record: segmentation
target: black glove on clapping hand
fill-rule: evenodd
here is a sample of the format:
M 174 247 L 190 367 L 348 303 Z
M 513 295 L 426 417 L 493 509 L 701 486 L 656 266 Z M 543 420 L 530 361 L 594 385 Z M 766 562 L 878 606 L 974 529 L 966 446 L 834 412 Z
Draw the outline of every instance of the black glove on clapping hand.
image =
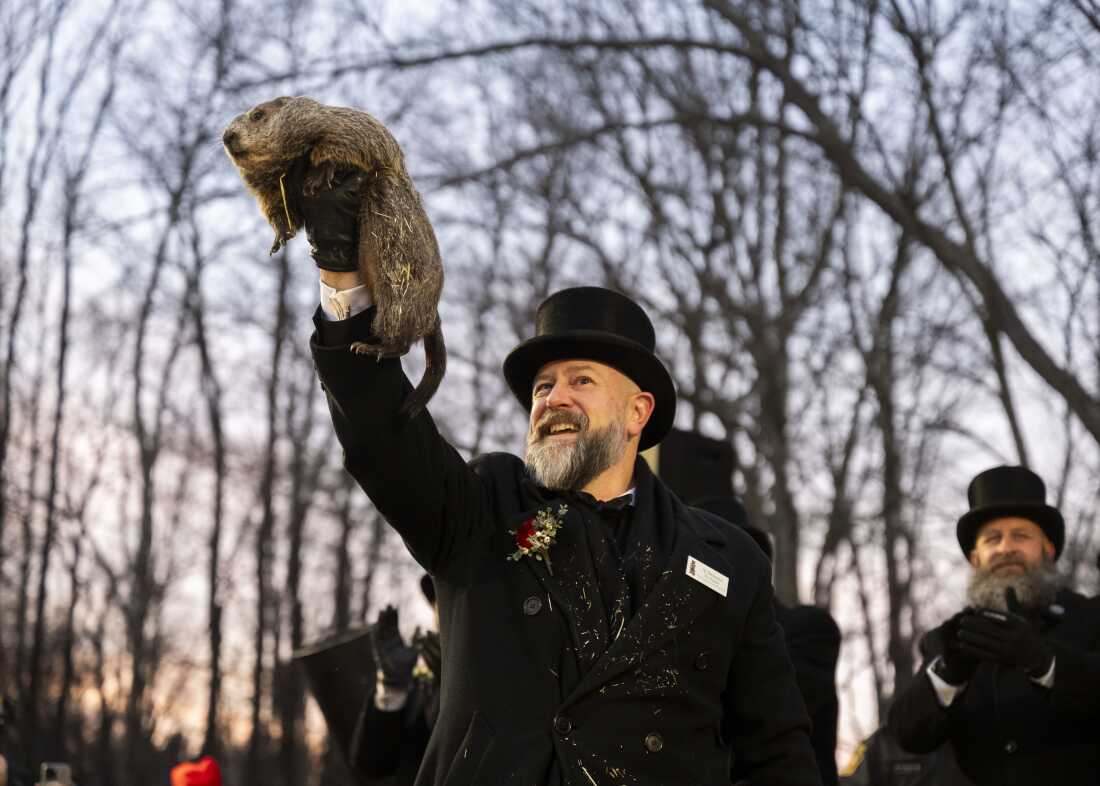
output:
M 364 174 L 358 169 L 333 170 L 329 167 L 307 171 L 300 203 L 303 223 L 311 249 L 311 256 L 319 268 L 336 272 L 353 272 L 358 270 L 358 220 L 360 201 L 360 189 Z
M 943 644 L 942 664 L 936 671 L 948 684 L 959 685 L 968 681 L 973 675 L 978 665 L 979 660 L 963 649 L 959 636 L 960 629 L 964 620 L 974 615 L 974 611 L 970 609 L 965 609 L 952 617 L 941 626 L 941 633 Z
M 958 635 L 961 648 L 973 657 L 998 663 L 1025 671 L 1032 678 L 1040 678 L 1048 672 L 1054 656 L 1042 640 L 1035 625 L 1020 613 L 1020 607 L 1013 589 L 1008 587 L 1006 594 L 1008 613 L 982 608 L 961 622 Z
M 418 650 L 405 644 L 398 629 L 398 613 L 396 608 L 391 605 L 385 607 L 379 614 L 376 624 L 370 629 L 370 640 L 377 668 L 381 673 L 383 687 L 404 692 L 410 688 L 413 678 L 413 671 L 418 655 Z

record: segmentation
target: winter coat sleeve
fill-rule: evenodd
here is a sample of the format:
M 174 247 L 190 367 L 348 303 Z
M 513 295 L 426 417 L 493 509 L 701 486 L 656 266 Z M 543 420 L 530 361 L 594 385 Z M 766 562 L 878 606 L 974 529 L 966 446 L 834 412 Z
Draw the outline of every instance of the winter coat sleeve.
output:
M 1052 639 L 1047 639 L 1055 657 L 1054 684 L 1051 691 L 1052 699 L 1058 711 L 1092 720 L 1100 717 L 1100 641 L 1093 640 L 1091 648 L 1084 640 L 1081 647 Z M 1080 613 L 1092 619 L 1100 619 L 1100 597 L 1089 598 Z
M 348 350 L 352 341 L 374 342 L 370 329 L 374 308 L 340 322 L 327 322 L 318 308 L 311 345 L 314 362 L 344 454 L 344 465 L 388 522 L 401 534 L 415 559 L 431 573 L 443 572 L 469 541 L 489 535 L 494 519 L 488 490 L 477 474 L 441 435 L 427 410 L 410 419 L 398 410 L 412 388 L 397 358 L 378 359 Z
M 922 754 L 934 751 L 947 741 L 950 733 L 949 724 L 949 710 L 941 705 L 927 671 L 929 666 L 940 653 L 939 634 L 937 629 L 924 636 L 922 643 L 922 651 L 925 655 L 925 660 L 906 688 L 899 692 L 892 703 L 888 717 L 889 730 L 900 746 L 909 752 Z

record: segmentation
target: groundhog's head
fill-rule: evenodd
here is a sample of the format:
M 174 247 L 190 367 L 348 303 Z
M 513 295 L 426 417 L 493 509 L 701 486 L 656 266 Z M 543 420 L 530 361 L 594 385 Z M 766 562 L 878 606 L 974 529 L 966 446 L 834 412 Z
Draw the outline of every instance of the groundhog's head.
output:
M 227 153 L 243 175 L 257 177 L 269 176 L 275 172 L 285 170 L 286 166 L 309 151 L 311 143 L 302 121 L 322 108 L 319 103 L 307 97 L 289 97 L 283 96 L 262 103 L 233 119 L 223 133 L 223 143 Z

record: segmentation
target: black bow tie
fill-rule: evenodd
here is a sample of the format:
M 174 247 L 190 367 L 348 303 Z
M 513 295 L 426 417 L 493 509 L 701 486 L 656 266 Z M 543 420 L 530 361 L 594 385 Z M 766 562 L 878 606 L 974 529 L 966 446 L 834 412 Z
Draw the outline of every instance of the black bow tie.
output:
M 594 512 L 608 523 L 617 523 L 632 504 L 633 495 L 626 494 L 611 500 L 603 501 L 597 499 L 589 493 L 581 491 L 573 491 L 562 495 L 568 500 L 578 505 L 583 506 Z

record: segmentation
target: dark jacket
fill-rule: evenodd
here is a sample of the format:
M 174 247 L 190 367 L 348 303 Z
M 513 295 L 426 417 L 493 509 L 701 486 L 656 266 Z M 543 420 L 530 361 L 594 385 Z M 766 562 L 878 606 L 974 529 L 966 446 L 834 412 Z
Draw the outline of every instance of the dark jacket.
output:
M 369 783 L 385 782 L 398 786 L 411 786 L 414 782 L 426 749 L 438 710 L 437 686 L 434 677 L 416 678 L 403 707 L 388 712 L 377 708 L 372 694 L 366 701 L 353 738 L 351 759 L 354 769 Z
M 437 584 L 443 660 L 449 677 L 442 681 L 440 713 L 416 783 L 425 786 L 568 784 L 572 786 L 728 786 L 731 753 L 736 753 L 738 772 L 757 786 L 812 786 L 819 781 L 808 739 L 806 714 L 773 612 L 768 563 L 747 535 L 718 518 L 686 507 L 638 460 L 631 532 L 644 533 L 648 544 L 637 565 L 637 613 L 619 620 L 599 581 L 607 554 L 599 526 L 576 505 L 569 505 L 551 553 L 553 572 L 534 558 L 507 559 L 517 548 L 512 532 L 541 510 L 559 511 L 562 500 L 533 486 L 520 459 L 508 454 L 487 454 L 468 465 L 440 435 L 427 412 L 410 420 L 396 413 L 411 387 L 397 360 L 377 360 L 348 352 L 347 341 L 367 339 L 371 310 L 342 323 L 324 323 L 318 315 L 312 349 L 347 467 Z M 686 575 L 689 555 L 730 579 L 725 596 Z
M 1037 616 L 1042 636 L 1055 654 L 1054 686 L 1049 690 L 1035 684 L 1022 671 L 982 662 L 974 676 L 946 709 L 939 704 L 927 671 L 928 663 L 942 652 L 939 627 L 928 634 L 923 645 L 928 657 L 919 674 L 894 701 L 889 716 L 889 726 L 903 748 L 918 753 L 930 752 L 950 739 L 962 771 L 979 786 L 1072 786 L 1096 782 L 1100 771 L 1100 598 L 1089 599 L 1065 589 L 1058 594 L 1056 603 Z
M 826 610 L 811 605 L 787 606 L 777 603 L 775 610 L 777 621 L 784 630 L 787 649 L 795 670 L 796 683 L 806 704 L 812 726 L 811 741 L 824 786 L 835 786 L 838 781 L 836 762 L 837 725 L 839 705 L 835 680 L 841 642 L 841 632 L 836 622 Z

